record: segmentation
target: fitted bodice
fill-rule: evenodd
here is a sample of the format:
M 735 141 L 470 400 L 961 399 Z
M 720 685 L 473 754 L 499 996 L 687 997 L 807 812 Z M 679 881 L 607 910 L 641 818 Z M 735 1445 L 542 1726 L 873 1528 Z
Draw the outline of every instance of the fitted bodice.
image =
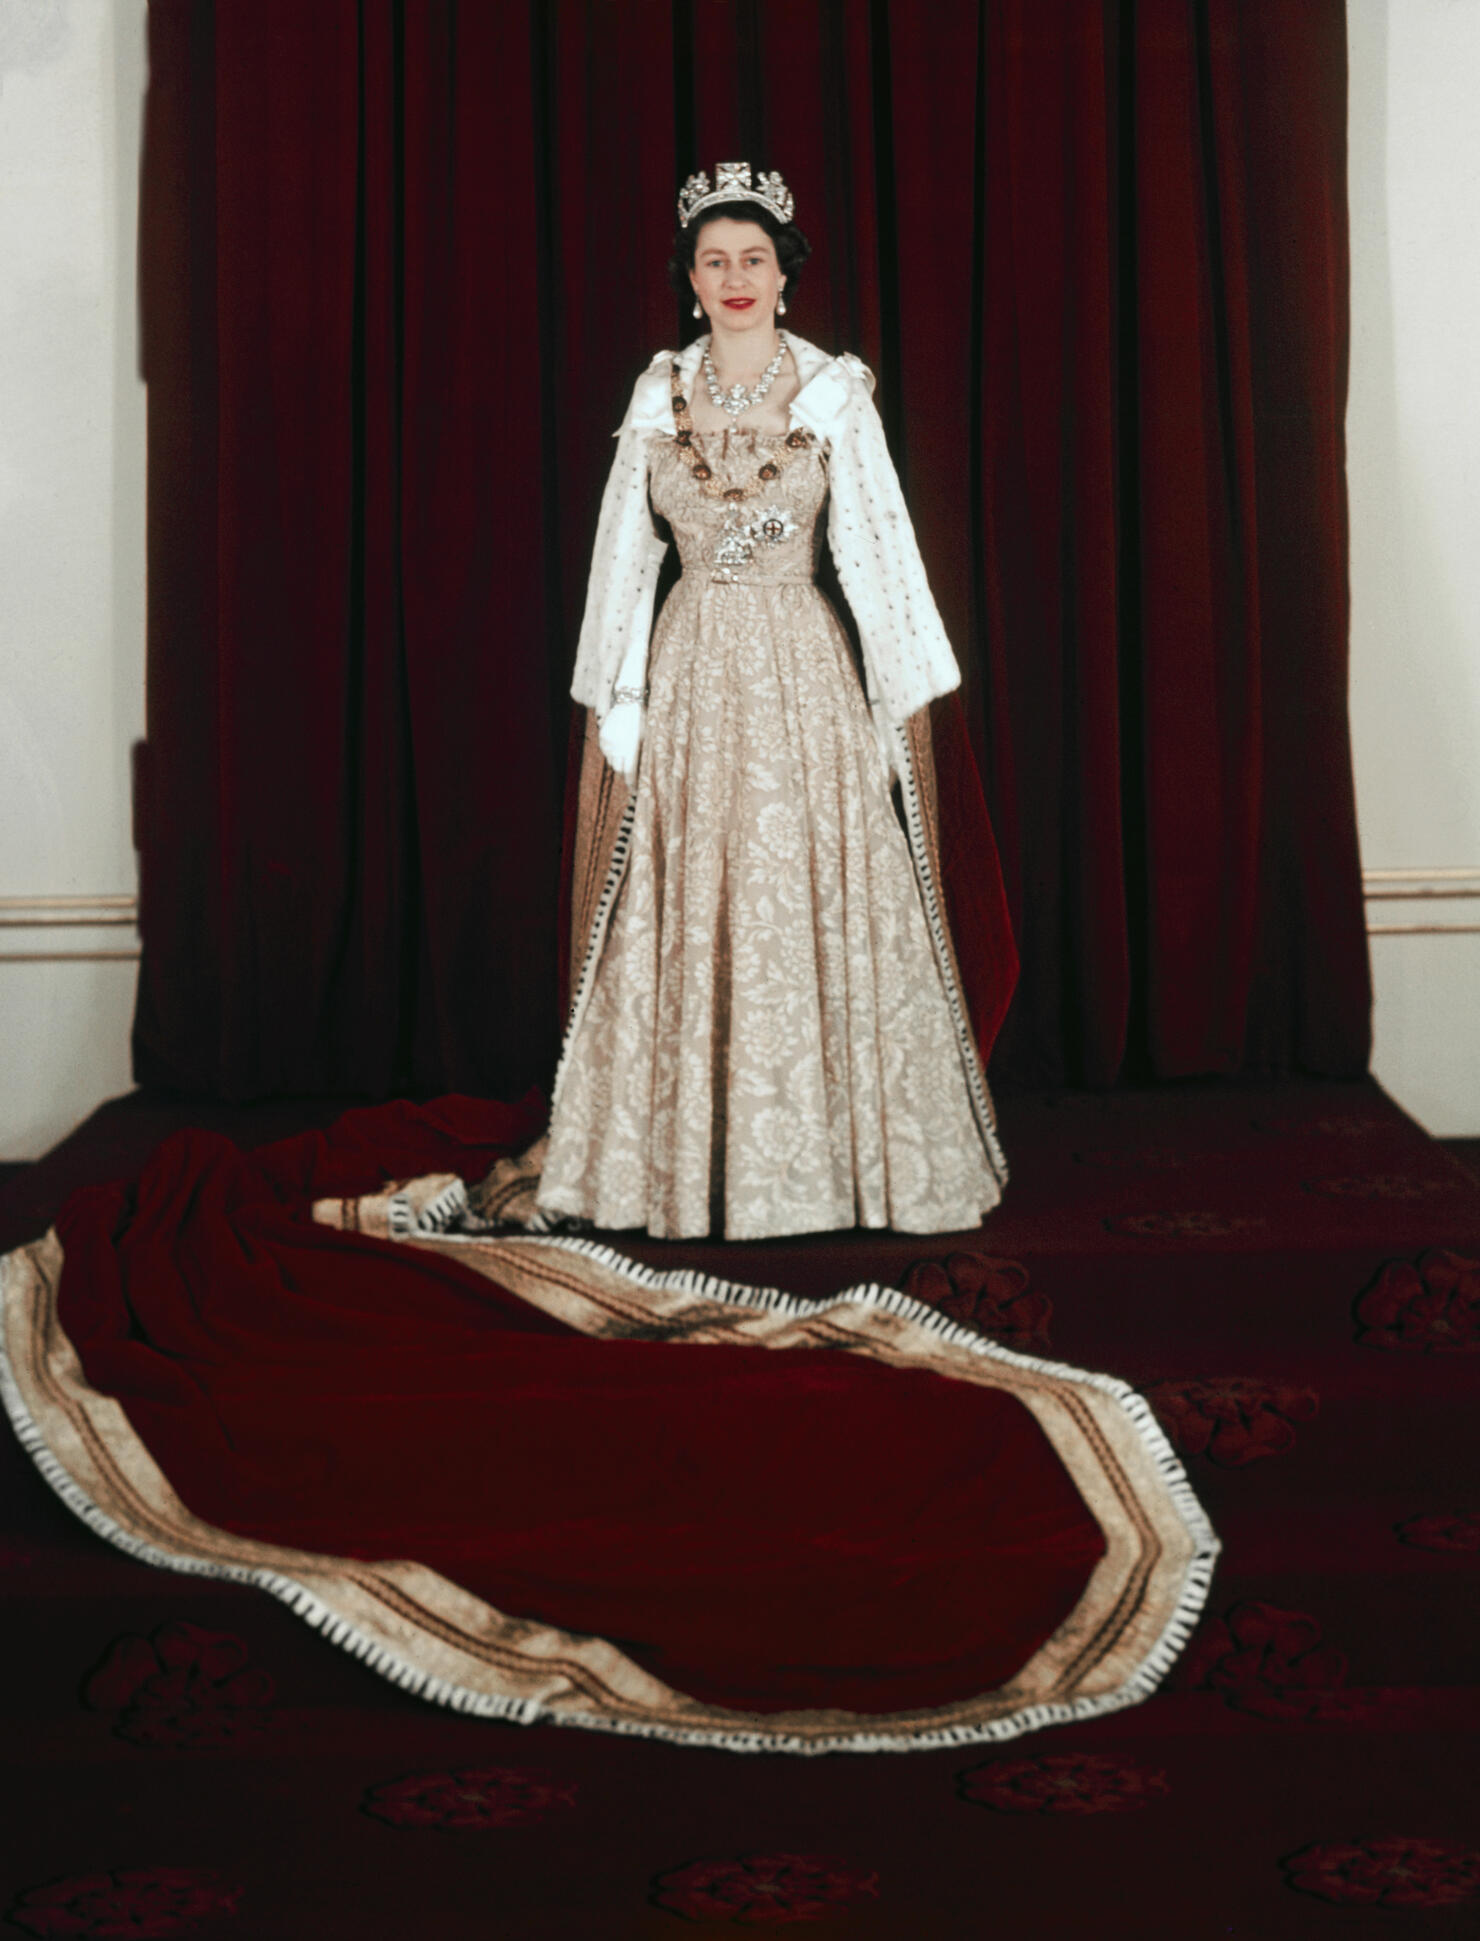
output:
M 673 437 L 654 440 L 649 477 L 651 502 L 673 532 L 684 574 L 705 581 L 760 583 L 813 580 L 821 535 L 820 521 L 828 490 L 826 447 L 812 441 L 798 451 L 787 450 L 785 434 L 733 429 L 720 432 L 691 433 L 692 447 L 686 451 Z M 738 502 L 716 496 L 694 477 L 693 458 L 696 453 L 710 470 L 714 487 L 736 489 L 760 488 Z M 779 465 L 778 477 L 758 483 L 758 471 L 768 461 Z

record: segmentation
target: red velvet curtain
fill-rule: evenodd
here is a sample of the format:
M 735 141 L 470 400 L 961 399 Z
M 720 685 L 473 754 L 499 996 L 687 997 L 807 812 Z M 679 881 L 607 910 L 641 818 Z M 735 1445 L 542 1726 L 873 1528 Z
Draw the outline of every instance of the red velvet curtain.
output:
M 142 245 L 151 445 L 149 723 L 138 783 L 144 948 L 135 1058 L 143 1082 L 222 1095 L 516 1089 L 548 1077 L 557 1040 L 556 911 L 568 673 L 609 440 L 636 368 L 690 330 L 662 279 L 677 179 L 721 155 L 748 154 L 784 169 L 815 248 L 792 319 L 801 334 L 869 360 L 938 597 L 966 674 L 965 701 L 1006 866 L 1024 972 L 997 1069 L 1032 1081 L 1364 1065 L 1368 993 L 1346 724 L 1344 16 L 1333 0 L 666 0 L 251 0 L 153 0 Z

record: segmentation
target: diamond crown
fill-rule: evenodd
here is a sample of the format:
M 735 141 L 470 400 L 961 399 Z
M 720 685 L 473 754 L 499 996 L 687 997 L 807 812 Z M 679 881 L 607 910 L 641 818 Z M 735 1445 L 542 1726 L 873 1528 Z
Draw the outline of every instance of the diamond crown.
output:
M 716 163 L 713 189 L 706 171 L 698 171 L 688 178 L 679 194 L 677 207 L 680 223 L 686 229 L 703 209 L 725 202 L 740 200 L 754 201 L 767 209 L 783 224 L 793 220 L 794 198 L 780 174 L 774 171 L 759 173 L 752 184 L 752 171 L 748 161 L 729 161 Z

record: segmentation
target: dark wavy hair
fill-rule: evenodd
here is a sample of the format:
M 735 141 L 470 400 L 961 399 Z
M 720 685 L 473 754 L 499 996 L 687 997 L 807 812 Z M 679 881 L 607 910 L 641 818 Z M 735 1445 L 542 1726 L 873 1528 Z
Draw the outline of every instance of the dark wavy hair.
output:
M 676 231 L 667 268 L 670 284 L 681 299 L 691 303 L 694 294 L 688 277 L 695 264 L 699 234 L 707 223 L 724 218 L 757 224 L 772 239 L 781 273 L 785 280 L 785 295 L 790 305 L 801 269 L 811 254 L 811 245 L 795 223 L 782 223 L 760 203 L 743 199 L 736 199 L 713 205 L 706 209 L 689 225 Z

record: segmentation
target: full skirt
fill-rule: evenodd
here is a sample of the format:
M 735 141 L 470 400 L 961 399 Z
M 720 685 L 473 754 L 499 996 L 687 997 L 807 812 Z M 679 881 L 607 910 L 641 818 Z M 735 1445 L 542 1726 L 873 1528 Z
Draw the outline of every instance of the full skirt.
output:
M 809 581 L 723 583 L 697 575 L 679 581 L 659 620 L 652 656 L 649 706 L 628 863 L 597 973 L 559 1075 L 539 1205 L 613 1229 L 644 1227 L 659 1237 L 753 1238 L 861 1226 L 930 1233 L 974 1227 L 1000 1196 L 969 1098 L 962 1058 L 882 752 L 842 628 L 823 594 Z

